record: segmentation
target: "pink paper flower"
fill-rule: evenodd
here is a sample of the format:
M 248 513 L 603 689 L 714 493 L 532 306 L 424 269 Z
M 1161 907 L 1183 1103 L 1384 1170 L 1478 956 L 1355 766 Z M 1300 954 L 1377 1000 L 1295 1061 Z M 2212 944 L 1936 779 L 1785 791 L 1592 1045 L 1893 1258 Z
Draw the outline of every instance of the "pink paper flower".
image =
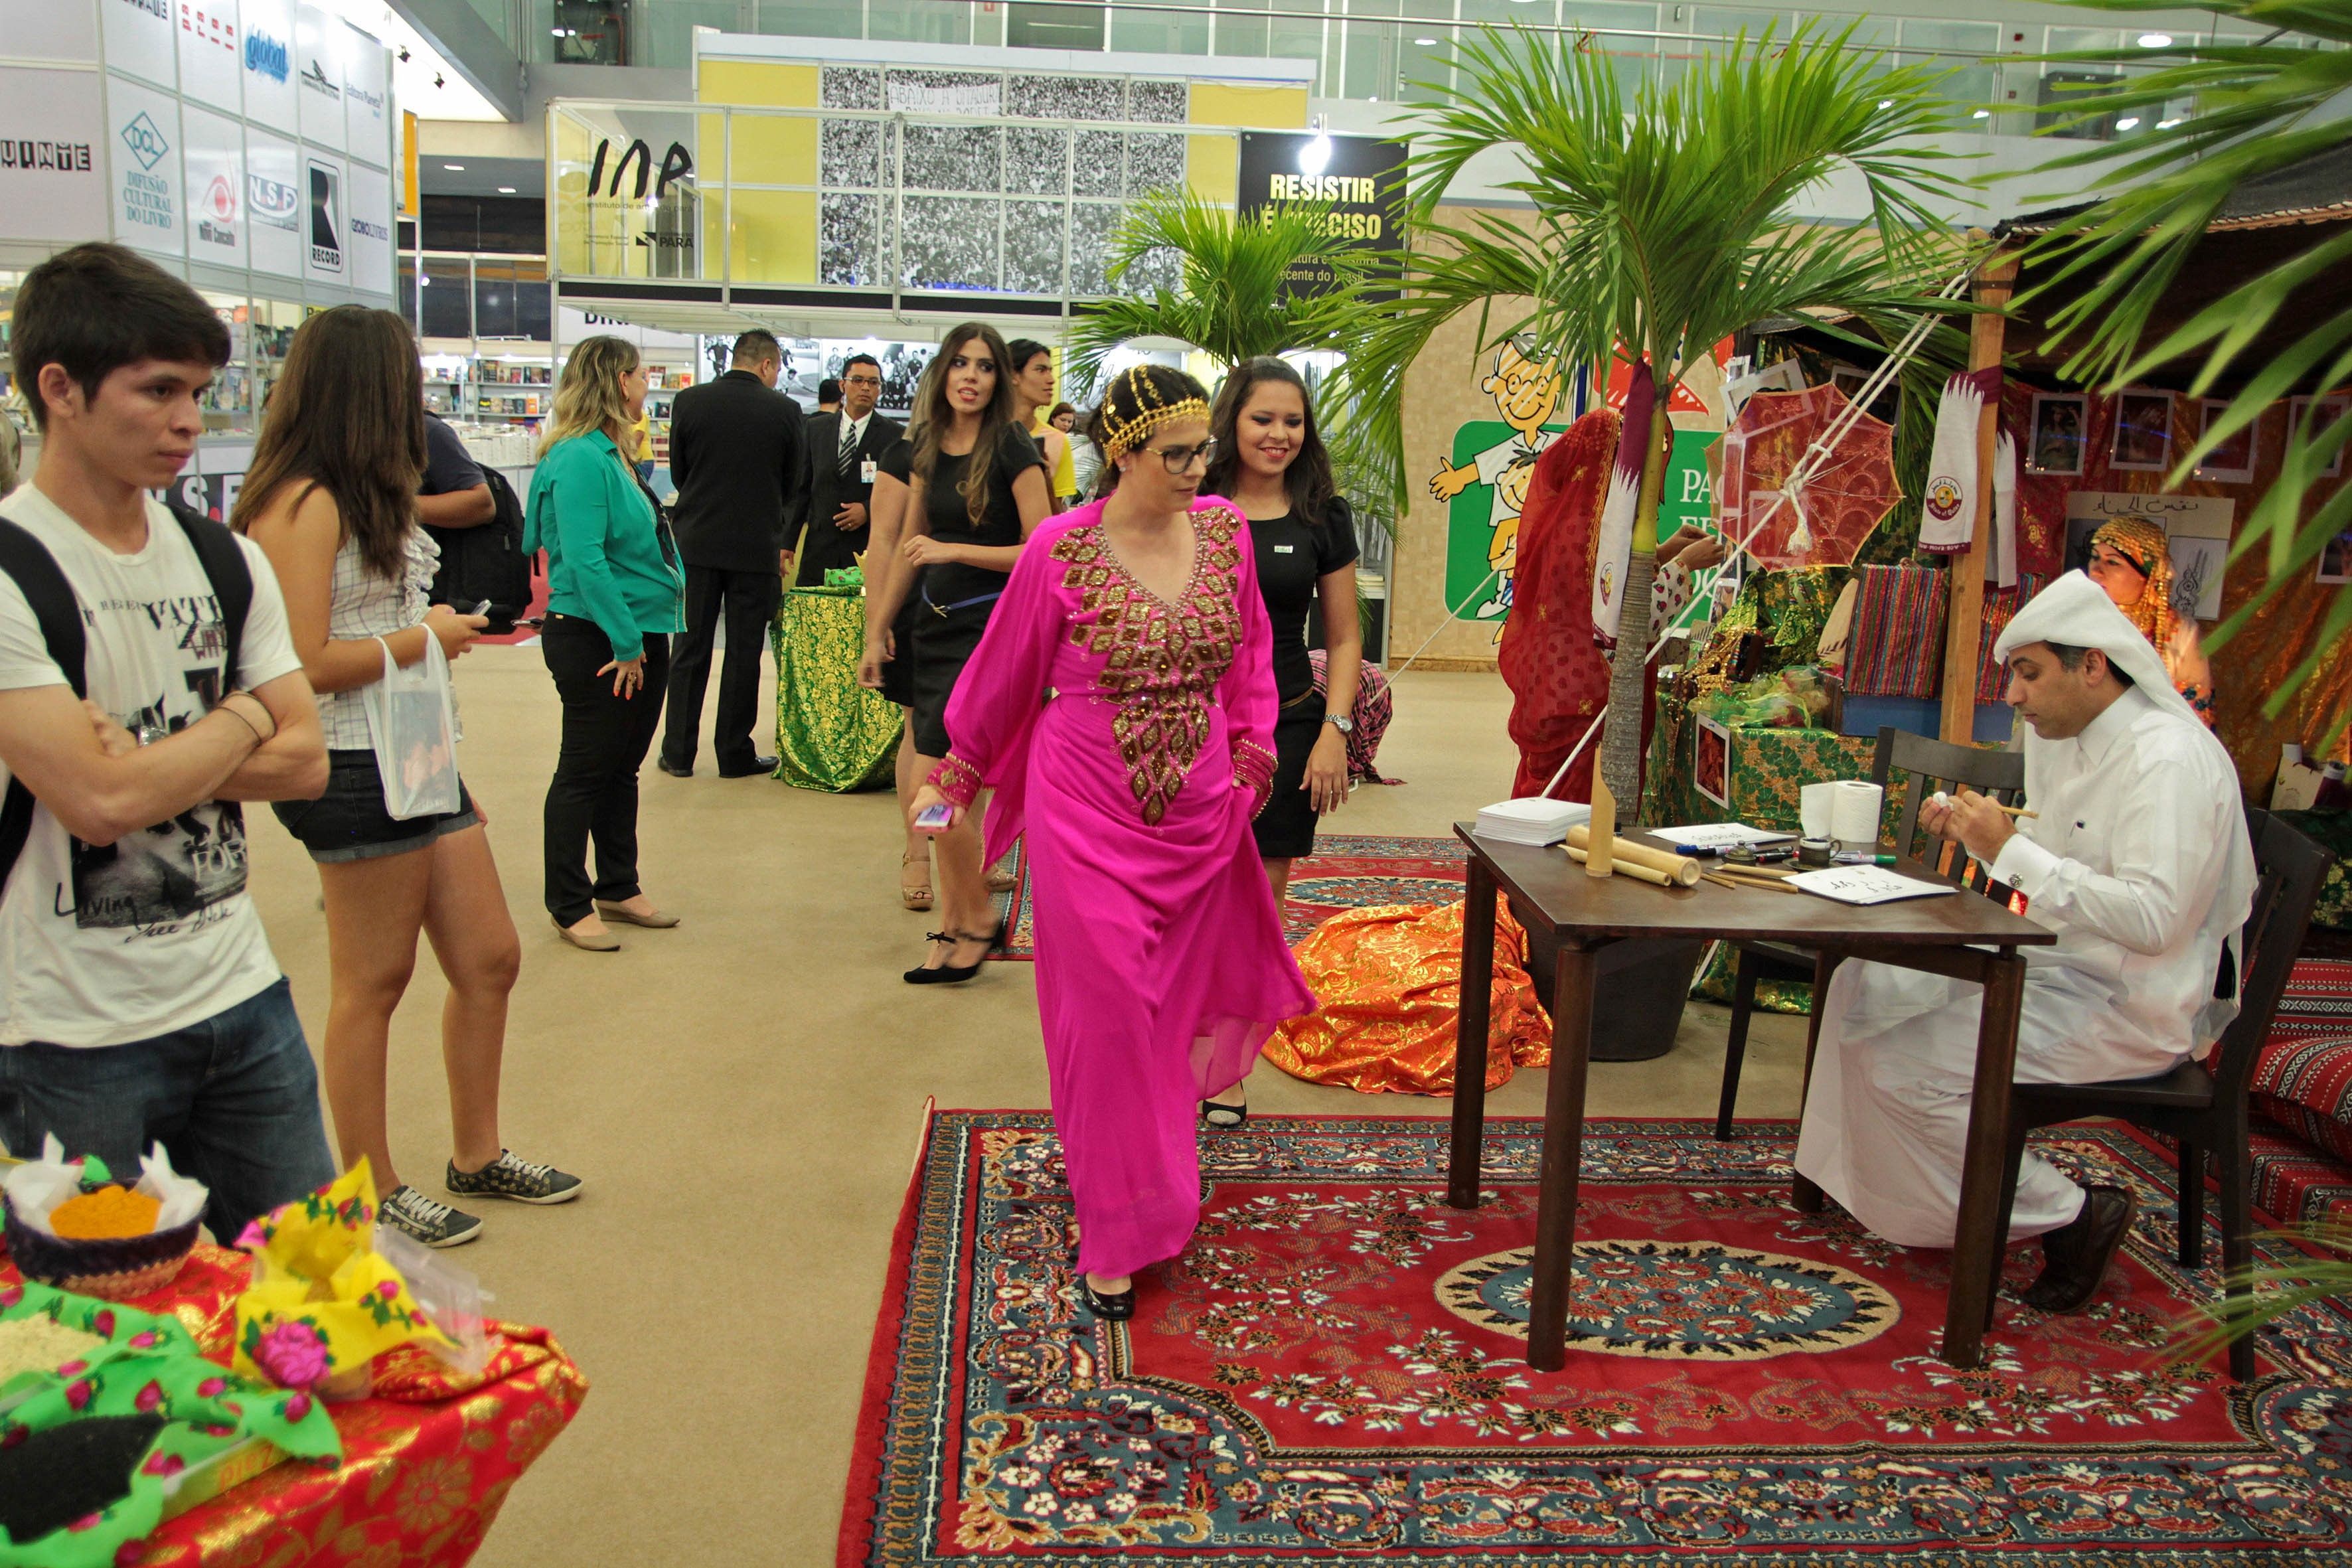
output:
M 92 1331 L 103 1338 L 111 1338 L 117 1322 L 112 1310 L 101 1310 L 92 1320 Z
M 308 1393 L 298 1392 L 289 1398 L 284 1408 L 285 1418 L 290 1422 L 299 1423 L 308 1415 L 312 1405 L 311 1397 Z
M 278 1323 L 260 1335 L 251 1359 L 282 1387 L 309 1388 L 324 1379 L 331 1371 L 325 1340 L 308 1322 L 293 1321 Z
M 64 1377 L 76 1377 L 88 1369 L 89 1363 L 86 1360 L 78 1358 L 62 1363 L 55 1369 L 56 1374 Z
M 68 1384 L 64 1392 L 69 1408 L 79 1412 L 89 1404 L 93 1392 L 92 1386 L 89 1380 L 81 1379 Z
M 164 1393 L 159 1382 L 150 1381 L 139 1391 L 134 1399 L 135 1409 L 142 1414 L 151 1413 L 163 1402 Z
M 145 1349 L 159 1343 L 161 1336 L 152 1331 L 142 1331 L 131 1338 L 130 1344 L 133 1349 Z
M 212 1376 L 200 1383 L 196 1391 L 200 1397 L 208 1398 L 216 1397 L 229 1386 L 228 1380 L 219 1376 Z

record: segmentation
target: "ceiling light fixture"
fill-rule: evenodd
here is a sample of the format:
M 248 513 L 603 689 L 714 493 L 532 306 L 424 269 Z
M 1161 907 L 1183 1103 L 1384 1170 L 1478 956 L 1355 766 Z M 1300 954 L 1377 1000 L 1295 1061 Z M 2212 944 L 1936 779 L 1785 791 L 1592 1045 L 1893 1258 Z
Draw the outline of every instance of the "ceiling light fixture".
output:
M 1322 174 L 1328 167 L 1333 152 L 1333 144 L 1326 128 L 1326 117 L 1318 114 L 1312 121 L 1313 137 L 1300 148 L 1297 157 L 1297 165 L 1301 173 L 1311 177 Z
M 2139 35 L 2137 40 L 2139 47 L 2153 49 L 2168 47 L 2175 41 L 2171 35 L 2159 32 L 2150 32 Z
M 517 188 L 513 187 L 501 186 L 497 188 L 499 194 L 505 195 L 512 195 L 517 194 Z
M 1433 47 L 1437 42 L 1436 38 L 1424 37 L 1416 38 L 1412 41 L 1418 47 Z
M 1891 108 L 1893 104 L 1893 100 L 1882 100 L 1877 101 L 1877 108 L 1883 110 Z
M 2128 132 L 2139 126 L 2141 122 L 2139 116 L 2127 116 L 2118 120 L 2116 123 L 2117 132 Z
M 466 167 L 463 163 L 445 163 L 442 167 L 447 172 L 464 172 Z
M 2179 125 L 2183 121 L 2179 116 L 2158 121 L 2156 129 L 2170 129 Z
M 1982 120 L 1990 117 L 1990 110 L 1981 109 L 1973 111 L 1971 118 L 1977 120 Z

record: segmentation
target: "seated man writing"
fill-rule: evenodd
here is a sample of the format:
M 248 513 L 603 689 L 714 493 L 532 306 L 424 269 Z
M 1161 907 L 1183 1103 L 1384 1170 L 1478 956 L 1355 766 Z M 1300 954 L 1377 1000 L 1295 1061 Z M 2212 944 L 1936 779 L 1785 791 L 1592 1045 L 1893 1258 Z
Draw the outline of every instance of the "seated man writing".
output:
M 2216 1037 L 2236 1009 L 2234 984 L 2218 984 L 2226 942 L 2234 963 L 2255 878 L 2236 775 L 2227 753 L 2173 689 L 2155 649 L 2095 583 L 2079 572 L 2064 574 L 2021 610 L 1996 644 L 2010 676 L 2006 698 L 2031 728 L 2024 740 L 2028 804 L 2038 816 L 2013 822 L 1984 796 L 1964 793 L 1948 807 L 1923 806 L 1921 824 L 1966 847 L 1999 883 L 2024 892 L 2030 917 L 2057 933 L 2055 946 L 2022 949 L 2027 963 L 2015 1068 L 2019 1081 L 2097 1083 L 2167 1073 Z M 1879 1236 L 1903 1246 L 1953 1246 L 1981 1000 L 1979 985 L 1872 963 L 1849 962 L 1838 970 L 1822 1004 L 1817 1052 L 1795 1166 Z M 2026 1154 L 2011 1217 L 2011 1237 L 2042 1236 L 2046 1266 L 2023 1300 L 2046 1312 L 2076 1312 L 2091 1302 L 2135 1213 L 2132 1194 L 2115 1186 L 2080 1186 L 2047 1161 Z

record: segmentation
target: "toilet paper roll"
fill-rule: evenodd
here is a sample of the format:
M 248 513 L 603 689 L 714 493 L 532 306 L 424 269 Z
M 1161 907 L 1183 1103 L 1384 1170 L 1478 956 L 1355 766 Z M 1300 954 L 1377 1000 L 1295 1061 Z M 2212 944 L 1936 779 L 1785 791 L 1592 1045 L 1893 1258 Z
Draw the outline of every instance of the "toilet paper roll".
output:
M 1837 781 L 1832 787 L 1830 837 L 1848 846 L 1874 845 L 1878 838 L 1885 793 L 1879 784 L 1858 781 Z
M 1832 837 L 1833 801 L 1838 786 L 1834 782 L 1807 784 L 1801 787 L 1800 815 L 1803 837 L 1812 838 L 1827 838 Z

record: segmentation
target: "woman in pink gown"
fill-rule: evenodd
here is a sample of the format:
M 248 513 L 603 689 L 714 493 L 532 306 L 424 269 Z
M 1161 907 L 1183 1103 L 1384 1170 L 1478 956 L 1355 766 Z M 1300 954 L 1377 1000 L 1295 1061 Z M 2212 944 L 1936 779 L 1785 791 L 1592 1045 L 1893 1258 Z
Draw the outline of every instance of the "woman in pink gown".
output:
M 1092 430 L 1114 489 L 1109 497 L 1046 521 L 1029 540 L 945 714 L 951 750 L 916 800 L 916 811 L 946 802 L 960 817 L 983 788 L 995 790 L 986 826 L 991 859 L 1024 832 L 1034 897 L 1035 972 L 1053 1110 L 1078 1224 L 1084 1293 L 1097 1317 L 1131 1317 L 1135 1272 L 1181 1252 L 1198 1219 L 1197 1107 L 1241 1079 L 1274 1026 L 1316 1005 L 1289 953 L 1249 826 L 1271 789 L 1276 697 L 1268 625 L 1244 520 L 1225 500 L 1196 495 L 1211 455 L 1206 392 L 1181 371 L 1142 364 L 1116 376 Z

